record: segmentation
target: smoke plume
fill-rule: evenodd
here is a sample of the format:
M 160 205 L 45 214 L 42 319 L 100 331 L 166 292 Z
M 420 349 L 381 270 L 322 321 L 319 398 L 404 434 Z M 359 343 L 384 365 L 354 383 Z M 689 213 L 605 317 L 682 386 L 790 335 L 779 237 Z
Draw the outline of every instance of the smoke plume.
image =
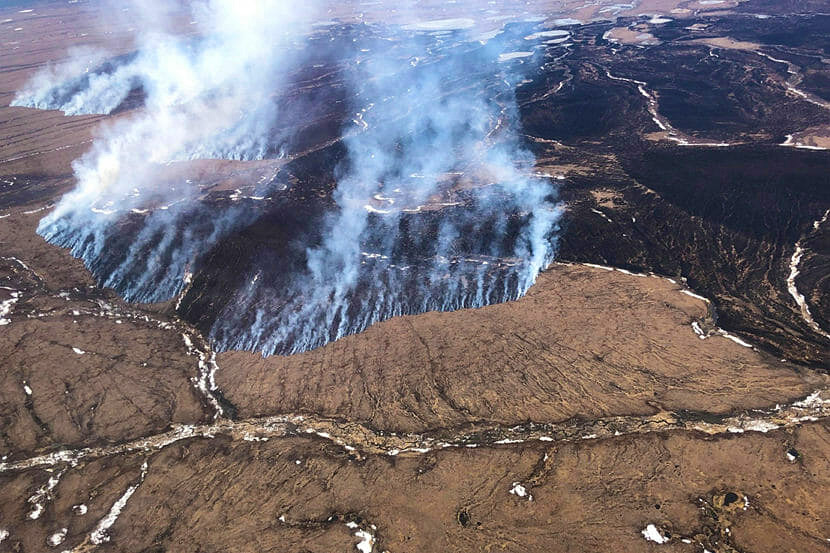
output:
M 220 311 L 212 315 L 210 336 L 218 349 L 240 348 L 283 354 L 309 350 L 396 315 L 480 306 L 521 297 L 554 257 L 559 210 L 551 181 L 533 175 L 534 157 L 521 143 L 514 91 L 525 65 L 506 54 L 509 36 L 477 41 L 470 30 L 375 25 L 353 29 L 352 51 L 339 53 L 338 69 L 347 92 L 340 141 L 345 154 L 334 168 L 333 207 L 316 223 L 314 236 L 301 246 L 301 264 L 282 263 L 265 254 L 234 281 Z M 246 204 L 220 203 L 169 168 L 172 161 L 195 159 L 253 160 L 279 157 L 292 139 L 284 122 L 297 114 L 284 113 L 277 98 L 289 87 L 287 76 L 304 65 L 313 15 L 281 0 L 244 3 L 214 0 L 192 6 L 199 33 L 195 39 L 158 31 L 139 37 L 137 53 L 117 58 L 82 51 L 68 67 L 38 75 L 15 100 L 16 105 L 63 110 L 68 114 L 125 112 L 102 129 L 91 151 L 73 164 L 78 184 L 39 225 L 41 235 L 82 258 L 101 283 L 136 301 L 162 301 L 183 293 L 209 252 L 226 237 L 254 223 L 263 211 Z M 259 193 L 277 195 L 289 185 L 273 178 L 258 187 Z
M 138 91 L 143 98 L 143 108 L 100 127 L 92 150 L 73 164 L 77 185 L 39 225 L 38 232 L 49 241 L 71 249 L 74 256 L 82 258 L 103 285 L 114 287 L 130 301 L 161 301 L 181 292 L 188 268 L 223 235 L 246 221 L 246 214 L 235 208 L 207 215 L 194 204 L 201 191 L 187 179 L 171 180 L 164 175 L 172 162 L 195 158 L 262 159 L 274 145 L 270 132 L 279 117 L 271 97 L 282 89 L 282 76 L 301 60 L 293 43 L 307 31 L 313 13 L 297 10 L 282 0 L 243 2 L 215 0 L 192 4 L 191 16 L 198 30 L 198 39 L 165 32 L 161 25 L 136 37 L 137 53 L 112 58 L 102 52 L 76 51 L 67 65 L 38 74 L 14 100 L 13 105 L 62 110 L 68 115 L 113 112 Z M 170 4 L 138 1 L 130 7 L 145 23 L 163 21 Z

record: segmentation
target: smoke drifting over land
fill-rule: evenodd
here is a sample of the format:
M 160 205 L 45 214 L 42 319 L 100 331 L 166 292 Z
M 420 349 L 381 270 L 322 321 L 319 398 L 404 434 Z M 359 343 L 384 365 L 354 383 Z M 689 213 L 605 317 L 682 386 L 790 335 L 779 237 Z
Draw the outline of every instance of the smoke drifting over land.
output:
M 519 142 L 514 88 L 521 77 L 511 72 L 522 64 L 503 63 L 504 45 L 500 40 L 476 41 L 459 28 L 420 33 L 418 29 L 378 26 L 355 34 L 350 52 L 338 52 L 337 66 L 347 93 L 342 145 L 345 154 L 333 169 L 337 181 L 331 206 L 300 245 L 302 263 L 282 263 L 267 254 L 237 279 L 209 331 L 218 349 L 251 348 L 267 354 L 309 350 L 394 315 L 490 304 L 513 299 L 525 293 L 553 257 L 559 212 L 551 182 L 533 175 L 534 158 Z M 255 222 L 263 211 L 244 203 L 217 202 L 187 178 L 170 177 L 170 161 L 209 158 L 250 160 L 281 156 L 293 138 L 285 121 L 297 118 L 277 99 L 289 86 L 287 75 L 306 62 L 313 14 L 277 0 L 239 4 L 223 0 L 192 6 L 200 37 L 187 39 L 156 31 L 139 38 L 137 54 L 115 58 L 83 52 L 62 71 L 39 74 L 15 100 L 16 104 L 75 113 L 113 113 L 136 101 L 143 106 L 104 127 L 92 150 L 74 164 L 78 184 L 41 223 L 38 231 L 51 242 L 73 249 L 103 284 L 136 301 L 163 301 L 180 294 L 211 250 L 227 236 Z M 274 178 L 260 185 L 257 194 L 277 196 L 285 186 L 303 187 Z
M 137 37 L 137 53 L 110 59 L 104 52 L 77 51 L 71 62 L 57 71 L 50 70 L 38 75 L 15 99 L 14 105 L 63 110 L 68 114 L 111 113 L 137 91 L 142 92 L 144 109 L 102 127 L 91 151 L 73 164 L 78 184 L 40 224 L 38 232 L 49 241 L 72 249 L 72 254 L 83 259 L 104 285 L 113 287 L 132 301 L 159 301 L 180 293 L 187 268 L 225 233 L 246 221 L 245 213 L 237 209 L 219 211 L 209 218 L 193 209 L 200 190 L 185 179 L 172 183 L 163 177 L 164 167 L 177 160 L 200 158 L 259 159 L 266 155 L 272 139 L 269 132 L 278 118 L 271 96 L 281 90 L 280 75 L 301 60 L 292 43 L 307 30 L 313 12 L 293 10 L 288 3 L 278 0 L 239 3 L 224 0 L 192 5 L 192 17 L 200 32 L 198 40 L 165 33 L 161 25 Z M 169 5 L 136 2 L 130 9 L 145 23 L 160 22 Z M 151 213 L 140 223 L 129 217 Z

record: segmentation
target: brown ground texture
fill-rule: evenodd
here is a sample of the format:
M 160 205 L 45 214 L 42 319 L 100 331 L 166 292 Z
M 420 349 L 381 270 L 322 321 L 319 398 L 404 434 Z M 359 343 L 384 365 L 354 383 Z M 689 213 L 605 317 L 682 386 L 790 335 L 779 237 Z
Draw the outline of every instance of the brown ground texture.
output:
M 400 317 L 305 354 L 267 358 L 240 351 L 214 355 L 200 333 L 176 318 L 170 305 L 135 306 L 98 287 L 81 263 L 34 234 L 43 210 L 72 185 L 70 162 L 86 148 L 100 118 L 4 107 L 28 75 L 74 42 L 118 41 L 120 30 L 97 36 L 88 9 L 53 3 L 19 32 L 20 50 L 0 49 L 0 179 L 13 179 L 25 193 L 0 217 L 0 300 L 17 299 L 0 330 L 0 551 L 249 552 L 436 552 L 463 551 L 765 553 L 830 551 L 830 398 L 827 376 L 741 344 L 717 329 L 712 305 L 667 278 L 575 264 L 554 264 L 522 300 L 481 309 Z M 599 7 L 566 2 L 555 8 L 561 17 L 594 17 Z M 695 2 L 648 2 L 649 11 L 703 8 Z M 0 18 L 17 17 L 17 8 L 2 8 Z M 208 372 L 215 371 L 216 390 L 209 389 Z
M 219 354 L 218 385 L 243 417 L 306 412 L 353 419 L 385 431 L 416 432 L 484 420 L 510 425 L 526 421 L 557 422 L 578 416 L 591 418 L 651 414 L 659 410 L 686 410 L 725 413 L 736 408 L 756 408 L 806 395 L 825 379 L 797 373 L 787 364 L 717 335 L 702 341 L 690 326 L 694 320 L 707 325 L 707 303 L 681 292 L 682 288 L 663 278 L 638 277 L 591 267 L 558 265 L 543 274 L 527 296 L 514 302 L 452 313 L 430 313 L 390 320 L 311 352 L 287 357 L 268 357 L 242 352 Z

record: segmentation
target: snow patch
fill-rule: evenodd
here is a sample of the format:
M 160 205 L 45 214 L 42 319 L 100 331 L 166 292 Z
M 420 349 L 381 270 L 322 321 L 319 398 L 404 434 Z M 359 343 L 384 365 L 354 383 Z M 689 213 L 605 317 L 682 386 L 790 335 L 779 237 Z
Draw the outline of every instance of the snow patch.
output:
M 719 333 L 722 336 L 744 347 L 749 348 L 753 348 L 752 344 L 749 343 L 733 335 L 726 332 L 727 331 L 720 330 Z
M 360 526 L 356 522 L 350 521 L 345 523 L 350 530 L 357 530 L 354 534 L 354 536 L 360 538 L 360 542 L 355 547 L 362 553 L 372 553 L 375 543 L 375 536 L 369 531 L 364 529 L 360 529 Z M 376 526 L 371 525 L 371 530 L 376 530 Z
M 68 530 L 67 528 L 63 528 L 49 536 L 47 540 L 47 544 L 51 547 L 56 547 L 64 541 L 67 534 Z
M 533 496 L 527 491 L 526 487 L 519 482 L 513 482 L 512 487 L 509 491 L 509 493 L 521 498 L 525 498 L 526 497 L 528 501 L 533 501 Z
M 52 492 L 59 482 L 61 477 L 65 471 L 65 469 L 51 476 L 45 485 L 38 489 L 32 496 L 28 498 L 27 502 L 33 505 L 32 510 L 27 515 L 30 520 L 36 520 L 40 517 L 44 510 L 44 502 L 52 498 Z M 53 469 L 46 469 L 50 472 Z
M 669 539 L 653 524 L 648 524 L 645 529 L 642 530 L 641 533 L 647 541 L 651 541 L 660 544 L 668 543 Z
M 0 326 L 4 326 L 10 324 L 11 320 L 6 317 L 12 313 L 14 305 L 19 301 L 20 297 L 20 293 L 16 291 L 12 291 L 10 295 L 11 297 L 7 300 L 0 302 Z
M 475 21 L 468 18 L 457 18 L 453 19 L 444 19 L 418 22 L 402 26 L 403 30 L 412 31 L 421 31 L 425 32 L 444 31 L 450 31 L 468 29 L 475 25 Z
M 146 460 L 141 467 L 141 474 L 138 482 L 128 487 L 124 494 L 114 503 L 105 517 L 101 519 L 93 532 L 90 533 L 90 542 L 97 545 L 110 541 L 110 537 L 108 531 L 116 521 L 118 517 L 130 498 L 138 488 L 146 476 L 148 466 Z
M 603 218 L 608 222 L 611 223 L 613 222 L 605 213 L 599 210 L 592 208 L 591 207 L 590 211 L 601 216 Z
M 780 426 L 776 424 L 770 422 L 759 420 L 750 421 L 743 426 L 745 430 L 765 433 L 780 428 Z
M 524 37 L 525 40 L 536 40 L 540 38 L 553 38 L 566 37 L 570 35 L 570 31 L 560 30 L 551 30 L 547 31 L 543 31 L 534 33 Z
M 561 18 L 557 19 L 552 22 L 556 25 L 563 26 L 577 25 L 581 25 L 584 23 L 580 20 L 571 18 Z
M 687 295 L 703 301 L 706 303 L 710 303 L 708 299 L 689 290 L 682 290 L 681 292 Z
M 224 410 L 217 397 L 214 393 L 219 389 L 215 379 L 216 372 L 220 369 L 216 360 L 216 353 L 210 350 L 208 344 L 205 344 L 205 351 L 195 347 L 192 338 L 186 333 L 182 333 L 182 337 L 187 350 L 187 355 L 194 355 L 198 357 L 199 376 L 190 378 L 194 385 L 211 405 L 214 409 L 214 420 L 218 419 L 224 415 Z
M 355 547 L 362 553 L 372 553 L 375 540 L 374 536 L 368 532 L 363 530 L 359 530 L 354 535 L 362 540 Z
M 503 62 L 512 60 L 517 59 L 529 57 L 533 55 L 533 52 L 527 51 L 516 51 L 518 52 L 504 53 L 498 56 L 498 62 Z
M 792 406 L 799 409 L 811 409 L 820 408 L 826 404 L 830 404 L 830 400 L 824 400 L 820 397 L 821 395 L 821 390 L 814 392 L 808 396 L 804 399 L 793 403 Z
M 799 266 L 805 252 L 802 245 L 802 239 L 795 243 L 795 249 L 789 264 L 790 272 L 786 280 L 788 290 L 799 308 L 802 318 L 813 331 L 827 338 L 830 338 L 830 334 L 820 327 L 813 318 L 805 298 L 800 292 L 797 287 L 796 280 L 800 273 Z M 818 230 L 822 224 L 826 222 L 830 216 L 830 210 L 826 210 L 823 217 L 813 222 L 813 231 Z

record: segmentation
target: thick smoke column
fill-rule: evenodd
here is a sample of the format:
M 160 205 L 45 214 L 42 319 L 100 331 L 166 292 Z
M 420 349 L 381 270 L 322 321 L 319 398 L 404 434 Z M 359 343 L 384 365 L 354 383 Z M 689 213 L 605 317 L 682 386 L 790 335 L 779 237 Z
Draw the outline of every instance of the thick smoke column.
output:
M 351 113 L 344 121 L 342 145 L 346 155 L 335 169 L 334 207 L 325 214 L 300 250 L 301 263 L 276 260 L 266 251 L 223 292 L 222 311 L 211 314 L 210 335 L 218 349 L 246 348 L 269 354 L 307 351 L 395 315 L 481 306 L 522 296 L 553 258 L 559 212 L 552 183 L 534 175 L 534 157 L 520 144 L 514 88 L 523 77 L 513 72 L 522 62 L 503 63 L 505 44 L 498 40 L 480 42 L 459 29 L 425 34 L 401 27 L 356 26 L 353 51 L 336 52 Z M 245 205 L 216 202 L 174 170 L 177 160 L 214 158 L 248 160 L 277 157 L 290 137 L 282 134 L 283 114 L 276 99 L 287 90 L 286 76 L 301 67 L 307 54 L 299 45 L 310 30 L 311 14 L 294 10 L 288 1 L 238 2 L 211 0 L 192 9 L 200 31 L 198 38 L 185 38 L 159 31 L 140 37 L 137 53 L 117 58 L 86 52 L 62 71 L 39 74 L 15 100 L 16 105 L 63 110 L 67 113 L 114 113 L 143 104 L 104 127 L 90 152 L 73 164 L 78 184 L 39 225 L 38 233 L 81 258 L 100 281 L 132 301 L 159 302 L 181 294 L 189 281 L 195 284 L 182 303 L 185 314 L 199 296 L 200 263 L 211 250 L 256 222 L 261 213 Z M 262 193 L 277 194 L 275 185 Z
M 172 161 L 197 158 L 262 159 L 273 144 L 272 129 L 278 116 L 272 96 L 282 88 L 281 76 L 300 60 L 294 41 L 308 31 L 312 12 L 308 6 L 299 11 L 283 0 L 236 2 L 232 0 L 211 0 L 192 5 L 192 17 L 199 30 L 199 38 L 182 38 L 155 28 L 137 37 L 138 53 L 105 61 L 103 52 L 77 51 L 72 61 L 59 71 L 49 70 L 39 75 L 15 98 L 14 105 L 63 110 L 68 114 L 111 113 L 138 91 L 144 95 L 144 109 L 102 127 L 91 151 L 73 164 L 77 185 L 39 225 L 38 232 L 49 241 L 70 248 L 74 256 L 82 258 L 104 285 L 114 287 L 128 299 L 139 301 L 161 301 L 181 291 L 186 273 L 200 256 L 223 235 L 246 221 L 246 214 L 235 208 L 206 216 L 193 205 L 200 191 L 183 178 L 173 181 L 163 175 Z M 137 2 L 131 8 L 144 22 L 160 21 L 173 4 Z M 120 238 L 127 233 L 128 246 Z
M 486 46 L 468 38 L 459 46 L 460 33 L 451 33 L 450 46 L 396 30 L 389 38 L 400 46 L 361 61 L 353 70 L 351 85 L 357 91 L 353 111 L 362 130 L 345 138 L 349 159 L 342 165 L 334 197 L 338 208 L 325 222 L 321 243 L 307 250 L 307 275 L 294 279 L 288 291 L 269 289 L 267 282 L 243 288 L 213 328 L 213 337 L 222 347 L 254 349 L 270 353 L 289 353 L 307 350 L 363 329 L 375 322 L 403 314 L 481 306 L 522 296 L 552 259 L 559 213 L 550 181 L 533 176 L 534 157 L 520 145 L 516 129 L 518 118 L 513 85 L 518 79 L 500 62 L 498 45 Z
M 117 156 L 139 155 L 152 162 L 191 158 L 260 159 L 266 155 L 277 115 L 272 98 L 281 88 L 280 76 L 301 59 L 294 42 L 307 31 L 313 13 L 309 4 L 299 11 L 283 0 L 261 0 L 254 2 L 234 2 L 230 0 L 212 0 L 192 5 L 192 14 L 200 38 L 185 38 L 152 29 L 137 37 L 137 53 L 108 60 L 105 53 L 85 50 L 77 51 L 70 62 L 58 70 L 48 70 L 38 75 L 17 96 L 11 105 L 62 110 L 68 115 L 113 113 L 135 91 L 140 90 L 146 97 L 146 108 L 140 116 L 104 135 L 98 146 L 119 147 L 113 143 L 129 143 L 129 152 L 116 152 Z M 132 9 L 146 20 L 157 21 L 152 13 L 164 9 L 151 2 L 136 2 Z M 102 157 L 93 151 L 92 158 Z

